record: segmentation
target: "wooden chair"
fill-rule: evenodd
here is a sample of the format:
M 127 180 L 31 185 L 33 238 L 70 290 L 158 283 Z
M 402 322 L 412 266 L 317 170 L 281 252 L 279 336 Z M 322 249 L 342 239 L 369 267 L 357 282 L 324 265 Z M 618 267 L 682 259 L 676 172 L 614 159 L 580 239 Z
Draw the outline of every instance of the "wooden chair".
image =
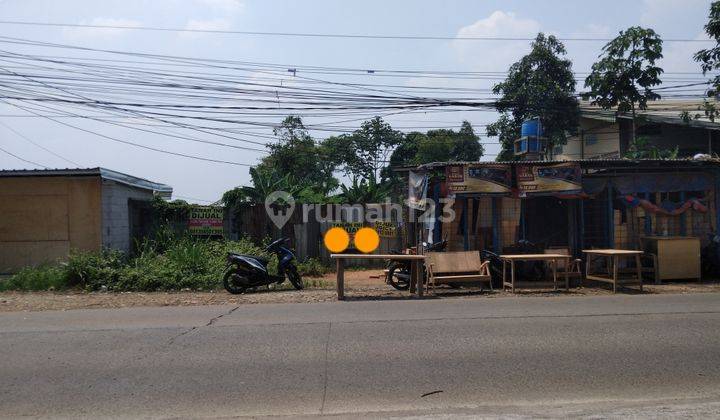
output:
M 582 263 L 582 259 L 574 259 L 570 258 L 568 266 L 564 260 L 558 261 L 557 270 L 558 278 L 564 278 L 566 273 L 570 279 L 578 279 L 582 280 L 582 272 L 581 267 Z M 550 247 L 544 250 L 544 254 L 550 254 L 571 255 L 569 248 L 565 247 Z
M 475 283 L 479 281 L 482 291 L 482 283 L 487 282 L 491 291 L 492 289 L 492 283 L 489 268 L 489 261 L 483 262 L 481 260 L 479 251 L 463 251 L 459 252 L 430 252 L 426 254 L 426 260 L 428 275 L 428 292 L 435 288 L 437 284 Z

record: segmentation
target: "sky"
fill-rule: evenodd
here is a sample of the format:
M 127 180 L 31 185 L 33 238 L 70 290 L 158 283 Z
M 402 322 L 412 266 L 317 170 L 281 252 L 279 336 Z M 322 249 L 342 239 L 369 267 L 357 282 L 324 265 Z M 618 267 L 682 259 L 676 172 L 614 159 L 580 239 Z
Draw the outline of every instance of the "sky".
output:
M 67 23 L 132 27 L 162 27 L 244 31 L 444 36 L 451 37 L 533 37 L 540 31 L 564 38 L 611 38 L 628 26 L 640 25 L 655 29 L 663 38 L 706 39 L 702 28 L 707 19 L 710 0 L 655 0 L 593 1 L 571 0 L 522 1 L 450 0 L 361 1 L 223 0 L 62 0 L 0 0 L 0 20 Z M 508 66 L 530 50 L 528 41 L 411 40 L 277 37 L 233 34 L 136 31 L 138 30 L 0 25 L 2 36 L 45 41 L 95 48 L 190 57 L 284 64 L 288 66 L 320 66 L 368 69 L 507 72 Z M 0 147 L 17 156 L 51 168 L 75 167 L 69 160 L 81 167 L 104 167 L 173 186 L 174 197 L 204 204 L 218 200 L 224 191 L 249 182 L 248 168 L 167 155 L 122 144 L 45 119 L 25 115 L 17 109 L 0 105 Z M 224 149 L 205 144 L 193 144 L 93 121 L 77 123 L 90 131 L 173 151 L 254 164 L 265 154 L 253 151 Z M 486 159 L 493 159 L 499 148 L 495 140 L 484 136 L 484 126 L 498 118 L 493 111 L 478 110 L 461 112 L 417 113 L 389 116 L 385 120 L 405 131 L 435 127 L 459 127 L 464 118 L 473 124 L 485 145 Z M 361 76 L 326 76 L 340 82 L 387 83 L 410 86 L 490 88 L 497 80 L 397 77 L 390 80 L 369 74 Z M 709 44 L 667 42 L 661 67 L 667 72 L 699 72 L 699 67 L 691 58 L 694 51 Z M 588 72 L 604 43 L 567 41 L 566 47 L 576 73 Z M 9 154 L 0 152 L 0 169 L 37 168 Z M 38 53 L 33 47 L 0 44 L 0 49 L 23 53 Z M 314 136 L 325 137 L 334 133 L 312 131 Z M 324 123 L 323 119 L 306 118 L 307 123 Z M 271 134 L 271 128 L 255 129 L 257 133 Z M 359 126 L 360 120 L 343 124 L 352 127 Z M 294 83 L 290 73 L 285 83 Z

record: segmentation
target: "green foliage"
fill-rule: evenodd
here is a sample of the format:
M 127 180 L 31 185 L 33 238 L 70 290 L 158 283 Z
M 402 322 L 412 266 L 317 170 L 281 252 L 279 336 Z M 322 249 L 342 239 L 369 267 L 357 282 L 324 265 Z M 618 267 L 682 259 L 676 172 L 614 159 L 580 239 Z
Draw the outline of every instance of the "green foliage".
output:
M 646 137 L 641 136 L 632 141 L 624 158 L 633 159 L 677 159 L 679 151 L 677 145 L 676 148 L 671 150 L 667 149 L 659 149 L 651 144 L 651 140 Z
M 368 180 L 362 179 L 359 183 L 357 178 L 353 179 L 353 184 L 349 187 L 341 184 L 341 189 L 340 200 L 345 203 L 357 204 L 376 203 L 383 202 L 390 194 L 393 186 L 389 183 L 378 183 L 374 177 Z
M 494 137 L 498 137 L 498 140 L 501 145 L 501 150 L 496 159 L 498 161 L 506 161 L 515 160 L 516 156 L 514 154 L 514 141 L 520 137 L 522 120 L 516 120 L 506 113 L 501 115 L 497 121 L 488 125 L 486 129 L 488 136 Z
M 710 37 L 716 41 L 716 45 L 712 48 L 700 50 L 694 56 L 695 61 L 701 63 L 701 68 L 704 74 L 710 71 L 720 70 L 720 1 L 715 1 L 711 3 L 708 23 L 704 27 L 705 31 Z M 715 95 L 720 88 L 720 75 L 715 75 L 712 80 L 713 88 L 714 92 L 709 92 L 709 95 Z
M 325 152 L 334 166 L 340 167 L 345 174 L 353 178 L 368 180 L 372 178 L 379 179 L 381 175 L 380 171 L 385 167 L 389 157 L 395 147 L 402 143 L 403 135 L 400 131 L 395 130 L 378 116 L 371 120 L 363 122 L 360 129 L 348 134 L 330 137 L 323 142 Z
M 66 272 L 62 267 L 46 265 L 40 267 L 25 268 L 5 281 L 0 280 L 0 291 L 12 290 L 25 291 L 62 290 L 68 288 Z
M 713 123 L 720 115 L 720 109 L 718 109 L 715 103 L 707 100 L 704 100 L 702 105 L 697 106 L 697 111 L 703 111 L 704 115 Z M 689 124 L 691 121 L 700 119 L 703 115 L 699 113 L 701 112 L 692 113 L 686 110 L 680 113 L 680 117 L 684 122 Z
M 592 104 L 596 104 L 605 109 L 617 107 L 618 112 L 631 112 L 634 118 L 636 108 L 647 109 L 647 101 L 659 99 L 660 95 L 653 91 L 652 87 L 661 84 L 660 76 L 664 71 L 656 65 L 656 61 L 662 58 L 662 40 L 653 30 L 639 27 L 632 27 L 620 32 L 618 36 L 603 47 L 599 61 L 593 64 L 591 74 L 586 78 L 585 85 L 590 89 L 586 96 L 592 99 Z
M 279 141 L 269 145 L 270 154 L 264 158 L 259 166 L 267 172 L 282 174 L 288 176 L 286 182 L 295 187 L 298 191 L 309 188 L 315 191 L 326 195 L 336 189 L 340 183 L 333 176 L 334 166 L 331 160 L 326 155 L 325 149 L 316 144 L 315 140 L 310 136 L 300 117 L 296 116 L 288 116 L 273 132 Z
M 303 277 L 321 277 L 330 272 L 330 268 L 317 259 L 309 258 L 304 261 L 297 264 L 299 274 Z M 304 280 L 307 286 L 307 281 Z
M 512 156 L 513 143 L 520 135 L 520 126 L 524 120 L 539 117 L 548 141 L 548 151 L 555 145 L 566 143 L 568 133 L 573 133 L 577 130 L 579 115 L 579 108 L 575 93 L 575 81 L 570 60 L 565 58 L 566 52 L 564 45 L 556 38 L 539 33 L 532 45 L 531 51 L 510 67 L 506 80 L 493 86 L 493 92 L 501 96 L 495 108 L 502 114 L 498 121 L 488 127 L 488 134 L 498 136 L 502 149 L 498 160 Z
M 249 240 L 231 241 L 216 241 L 188 238 L 175 239 L 156 248 L 153 241 L 145 241 L 136 256 L 130 258 L 117 251 L 87 252 L 72 252 L 67 262 L 57 266 L 44 266 L 24 269 L 4 282 L 0 282 L 0 290 L 59 290 L 69 288 L 78 288 L 90 291 L 104 290 L 111 291 L 169 291 L 186 289 L 197 290 L 212 290 L 220 288 L 225 267 L 225 258 L 228 251 L 265 256 L 271 259 L 269 265 L 271 272 L 276 271 L 277 259 L 274 255 L 267 255 L 264 251 Z

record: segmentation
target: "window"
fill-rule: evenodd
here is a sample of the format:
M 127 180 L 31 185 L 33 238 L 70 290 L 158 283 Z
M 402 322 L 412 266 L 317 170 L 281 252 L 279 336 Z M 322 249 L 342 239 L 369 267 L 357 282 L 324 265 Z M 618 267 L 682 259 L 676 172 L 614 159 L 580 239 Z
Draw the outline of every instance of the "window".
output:
M 596 134 L 586 134 L 585 137 L 585 145 L 588 146 L 597 144 L 598 141 L 597 136 Z

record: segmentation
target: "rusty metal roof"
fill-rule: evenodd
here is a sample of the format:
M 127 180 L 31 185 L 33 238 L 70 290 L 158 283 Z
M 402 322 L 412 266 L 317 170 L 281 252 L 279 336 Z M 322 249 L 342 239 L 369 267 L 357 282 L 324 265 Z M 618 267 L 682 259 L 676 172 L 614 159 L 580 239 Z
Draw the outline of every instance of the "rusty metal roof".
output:
M 170 198 L 173 190 L 171 186 L 164 184 L 153 182 L 146 179 L 133 176 L 101 167 L 94 168 L 76 168 L 54 169 L 32 169 L 10 170 L 0 170 L 0 177 L 47 177 L 98 176 L 105 180 L 109 180 L 133 187 L 152 191 L 164 197 Z
M 479 165 L 495 165 L 499 164 L 520 165 L 550 165 L 564 163 L 579 163 L 581 167 L 600 169 L 605 168 L 635 167 L 650 166 L 654 167 L 663 166 L 672 167 L 691 166 L 695 167 L 700 166 L 707 166 L 720 167 L 720 159 L 714 158 L 696 159 L 690 158 L 668 159 L 632 159 L 617 158 L 613 159 L 589 159 L 555 160 L 517 161 L 474 161 L 452 162 L 434 162 L 416 166 L 408 166 L 392 168 L 397 171 L 403 171 L 429 169 L 454 165 L 464 165 L 468 164 Z

